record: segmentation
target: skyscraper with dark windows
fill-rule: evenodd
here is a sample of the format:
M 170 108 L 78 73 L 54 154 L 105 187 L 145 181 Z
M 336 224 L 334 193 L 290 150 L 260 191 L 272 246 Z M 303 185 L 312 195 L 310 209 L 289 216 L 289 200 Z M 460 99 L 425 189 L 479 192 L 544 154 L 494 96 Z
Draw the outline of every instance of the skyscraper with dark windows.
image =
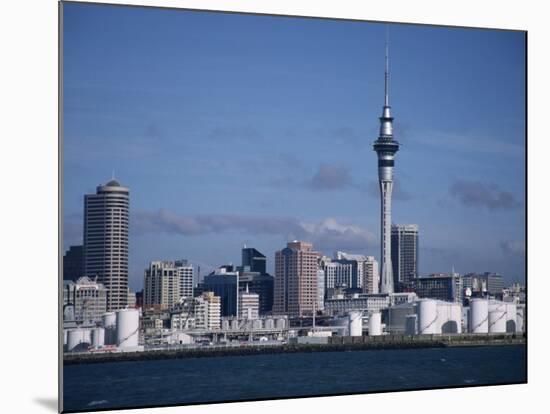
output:
M 113 179 L 106 184 L 98 186 L 95 194 L 87 194 L 84 198 L 84 274 L 91 278 L 97 277 L 97 281 L 105 286 L 107 290 L 107 311 L 126 308 L 128 300 L 128 241 L 129 219 L 129 189 L 120 185 L 118 181 Z
M 75 282 L 80 278 L 84 276 L 84 264 L 83 245 L 78 245 L 76 246 L 70 246 L 66 252 L 63 258 L 63 280 L 71 280 Z
M 254 248 L 250 248 L 244 247 L 242 250 L 242 264 L 243 270 L 252 272 L 256 272 L 264 274 L 266 273 L 266 256 Z
M 414 279 L 418 277 L 419 273 L 418 269 L 419 243 L 419 226 L 414 223 L 409 225 L 392 225 L 391 230 L 391 260 L 393 268 L 394 286 L 396 292 L 402 292 L 405 287 Z

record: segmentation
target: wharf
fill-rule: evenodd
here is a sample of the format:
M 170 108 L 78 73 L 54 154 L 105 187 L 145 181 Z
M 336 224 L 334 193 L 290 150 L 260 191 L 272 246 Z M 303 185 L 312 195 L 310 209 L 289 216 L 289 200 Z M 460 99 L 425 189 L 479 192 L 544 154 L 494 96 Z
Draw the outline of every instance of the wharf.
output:
M 266 354 L 353 351 L 394 349 L 491 346 L 512 345 L 526 345 L 526 334 L 519 333 L 517 334 L 451 334 L 429 335 L 393 335 L 348 337 L 336 336 L 326 338 L 328 343 L 318 344 L 299 344 L 259 345 L 249 344 L 237 346 L 216 346 L 192 348 L 186 347 L 146 350 L 139 352 L 125 352 L 65 353 L 63 359 L 64 365 L 132 361 L 138 361 L 170 359 L 258 355 Z

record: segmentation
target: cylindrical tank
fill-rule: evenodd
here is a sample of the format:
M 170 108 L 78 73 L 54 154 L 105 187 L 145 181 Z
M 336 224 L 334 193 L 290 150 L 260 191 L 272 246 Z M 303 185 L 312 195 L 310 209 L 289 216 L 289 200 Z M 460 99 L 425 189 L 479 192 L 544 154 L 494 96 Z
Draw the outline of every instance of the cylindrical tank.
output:
M 230 326 L 230 324 L 229 320 L 225 319 L 223 319 L 221 323 L 221 326 L 222 330 L 229 330 Z
M 116 345 L 116 314 L 113 312 L 107 312 L 102 315 L 102 324 L 105 330 L 104 337 L 104 345 Z
M 115 312 L 107 312 L 102 315 L 102 323 L 104 328 L 115 327 L 116 327 L 116 316 Z
M 230 323 L 232 331 L 233 330 L 238 330 L 239 328 L 239 323 L 238 319 L 232 319 Z
M 438 334 L 437 302 L 432 299 L 423 299 L 418 302 L 417 310 L 418 316 L 418 334 Z
M 276 328 L 279 330 L 281 330 L 285 329 L 286 324 L 286 320 L 283 318 L 278 318 L 276 321 Z
M 488 301 L 485 299 L 481 299 L 472 299 L 470 302 L 470 316 L 469 327 L 471 333 L 488 333 Z
M 516 332 L 519 333 L 524 331 L 525 307 L 520 305 L 521 306 L 517 306 L 516 313 Z
M 488 313 L 488 329 L 490 333 L 506 333 L 506 312 L 503 310 L 493 310 Z
M 349 322 L 349 326 L 348 328 L 349 336 L 362 336 L 362 312 L 358 311 L 352 311 L 348 313 Z
M 268 329 L 273 330 L 274 328 L 274 320 L 270 318 L 266 319 L 265 320 L 265 329 Z
M 69 330 L 65 329 L 63 331 L 63 345 L 67 345 L 67 337 L 68 331 Z
M 506 321 L 506 332 L 512 333 L 517 331 L 517 307 L 516 303 L 506 303 L 506 314 L 507 312 Z
M 116 311 L 116 343 L 118 348 L 138 347 L 139 329 L 139 310 L 135 309 L 124 309 Z
M 381 313 L 379 312 L 374 312 L 369 315 L 368 326 L 368 332 L 369 336 L 378 336 L 382 334 L 381 319 Z
M 91 342 L 92 346 L 97 348 L 102 347 L 104 346 L 105 342 L 105 329 L 101 327 L 97 327 L 91 330 Z
M 260 319 L 255 319 L 257 320 L 253 320 L 253 329 L 256 330 L 261 330 L 262 328 L 262 320 Z
M 67 332 L 67 349 L 70 351 L 74 350 L 77 347 L 82 344 L 90 344 L 90 331 L 85 329 L 77 328 L 76 329 L 72 329 Z
M 416 335 L 417 333 L 417 317 L 416 313 L 411 315 L 407 315 L 405 321 L 405 334 L 408 335 Z

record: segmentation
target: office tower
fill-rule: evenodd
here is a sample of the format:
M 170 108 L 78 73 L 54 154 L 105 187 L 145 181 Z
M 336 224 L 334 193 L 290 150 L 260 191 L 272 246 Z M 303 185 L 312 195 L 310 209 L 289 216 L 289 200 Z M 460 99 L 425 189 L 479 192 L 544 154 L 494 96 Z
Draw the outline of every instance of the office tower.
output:
M 258 319 L 259 315 L 259 294 L 250 292 L 247 287 L 247 289 L 239 292 L 239 317 L 245 319 Z
M 242 266 L 238 267 L 239 275 L 239 289 L 244 291 L 247 287 L 251 293 L 257 293 L 259 296 L 259 312 L 263 315 L 271 312 L 273 307 L 274 278 L 270 274 L 266 273 L 266 258 L 262 253 L 255 249 L 246 247 L 242 249 Z
M 385 70 L 385 100 L 382 115 L 380 118 L 380 131 L 378 139 L 373 143 L 373 149 L 377 152 L 379 183 L 381 198 L 381 278 L 380 289 L 381 293 L 394 293 L 391 256 L 391 208 L 393 181 L 394 156 L 399 149 L 399 143 L 393 139 L 393 118 L 391 115 L 391 108 L 389 104 L 389 75 L 388 52 L 388 45 L 386 41 Z
M 174 264 L 180 283 L 180 288 L 179 297 L 193 297 L 194 268 L 187 260 L 175 260 Z
M 84 259 L 83 248 L 82 244 L 77 246 L 70 246 L 63 258 L 63 280 L 70 280 L 75 281 L 84 275 Z
M 87 277 L 81 277 L 74 281 L 65 280 L 63 284 L 63 298 L 64 308 L 67 306 L 72 306 L 74 311 L 72 315 L 76 322 L 94 322 L 101 321 L 102 316 L 107 310 L 107 291 L 103 285 Z
M 321 254 L 312 250 L 313 246 L 309 243 L 297 241 L 293 241 L 288 243 L 286 248 L 276 252 L 275 257 L 275 285 L 273 314 L 287 314 L 291 316 L 299 316 L 312 315 L 317 297 L 317 278 L 318 262 Z
M 414 223 L 409 225 L 392 225 L 391 230 L 391 257 L 393 269 L 394 285 L 396 291 L 402 291 L 403 287 L 407 285 L 411 280 L 417 277 L 419 273 L 418 268 L 419 244 L 419 226 Z
M 193 267 L 185 260 L 177 260 L 175 261 L 154 261 L 150 263 L 149 268 L 145 270 L 144 277 L 144 294 L 143 299 L 145 308 L 167 309 L 177 304 L 182 297 L 193 297 Z
M 257 272 L 262 274 L 266 274 L 266 256 L 254 248 L 250 248 L 244 247 L 242 250 L 242 264 L 243 270 L 253 272 Z
M 84 204 L 84 267 L 85 275 L 92 278 L 97 276 L 98 282 L 103 284 L 107 289 L 107 307 L 108 311 L 120 309 L 127 307 L 128 285 L 128 240 L 129 218 L 129 189 L 120 185 L 116 180 L 111 180 L 107 184 L 98 186 L 95 194 L 85 195 Z
M 200 289 L 203 292 L 213 292 L 215 295 L 220 297 L 221 303 L 221 316 L 238 316 L 239 282 L 239 272 L 234 265 L 227 265 L 221 267 L 204 277 L 203 283 L 201 284 Z
M 353 264 L 350 262 L 344 262 L 336 261 L 324 256 L 320 262 L 320 266 L 325 275 L 325 289 L 333 289 L 337 288 L 346 289 L 351 288 L 352 284 Z
M 371 294 L 375 294 L 379 293 L 380 282 L 379 267 L 378 260 L 377 262 L 373 256 L 366 256 L 366 259 L 363 263 L 363 282 L 362 287 L 363 293 Z

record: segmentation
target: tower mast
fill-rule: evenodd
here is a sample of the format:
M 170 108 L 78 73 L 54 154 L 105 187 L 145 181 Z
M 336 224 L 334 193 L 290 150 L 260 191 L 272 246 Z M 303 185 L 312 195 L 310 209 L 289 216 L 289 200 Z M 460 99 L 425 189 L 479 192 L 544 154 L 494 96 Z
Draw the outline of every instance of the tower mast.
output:
M 380 121 L 380 130 L 378 139 L 374 142 L 373 147 L 377 154 L 378 160 L 378 167 L 379 183 L 381 199 L 381 264 L 380 293 L 394 293 L 394 282 L 391 258 L 391 208 L 393 181 L 393 171 L 395 154 L 399 149 L 399 143 L 393 139 L 393 118 L 391 115 L 391 108 L 389 104 L 389 33 L 387 28 L 386 34 L 385 55 L 384 90 L 384 103 L 382 115 L 379 119 Z

